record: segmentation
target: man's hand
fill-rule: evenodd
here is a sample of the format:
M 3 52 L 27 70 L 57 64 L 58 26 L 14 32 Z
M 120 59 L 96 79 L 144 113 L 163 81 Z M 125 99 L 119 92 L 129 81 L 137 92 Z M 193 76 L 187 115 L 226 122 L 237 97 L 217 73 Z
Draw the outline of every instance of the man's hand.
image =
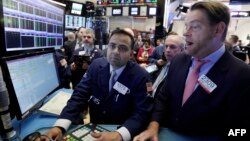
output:
M 91 132 L 91 136 L 95 138 L 96 140 L 94 141 L 122 141 L 122 139 L 121 135 L 117 132 L 101 132 L 99 133 Z
M 165 62 L 167 61 L 162 60 L 164 59 L 159 59 L 158 61 L 157 59 L 157 63 L 156 61 L 157 65 L 162 66 L 167 63 Z
M 145 141 L 150 139 L 150 141 L 158 141 L 158 133 L 156 133 L 156 132 L 149 129 L 148 129 L 144 131 L 135 137 L 134 137 L 133 141 Z
M 71 70 L 74 70 L 72 71 L 76 70 L 77 67 L 75 63 L 73 61 L 73 64 L 72 62 L 70 66 Z
M 48 131 L 46 132 L 44 136 L 41 136 L 41 141 L 51 141 L 51 139 L 61 141 L 63 140 L 63 136 L 62 131 L 59 127 L 54 127 L 52 128 Z
M 154 121 L 150 122 L 150 123 L 147 130 L 144 131 L 135 137 L 134 137 L 133 141 L 145 141 L 150 139 L 150 141 L 157 141 L 159 140 L 158 137 L 159 123 L 155 121 Z

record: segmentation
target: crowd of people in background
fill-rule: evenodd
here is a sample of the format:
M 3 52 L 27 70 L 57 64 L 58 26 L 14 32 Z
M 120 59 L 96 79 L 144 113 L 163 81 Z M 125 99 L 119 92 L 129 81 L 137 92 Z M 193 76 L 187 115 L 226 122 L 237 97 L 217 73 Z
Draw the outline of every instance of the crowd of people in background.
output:
M 230 19 L 230 15 L 227 7 L 218 2 L 198 2 L 192 6 L 185 21 L 185 32 L 182 36 L 174 32 L 169 32 L 166 37 L 158 39 L 153 42 L 151 36 L 142 37 L 140 33 L 134 34 L 132 29 L 127 28 L 123 29 L 118 28 L 111 34 L 107 49 L 100 50 L 94 46 L 95 35 L 92 29 L 81 27 L 76 33 L 68 32 L 68 40 L 57 54 L 61 77 L 64 85 L 68 88 L 70 82 L 73 84 L 74 94 L 61 114 L 60 118 L 55 127 L 50 130 L 47 135 L 53 138 L 57 138 L 68 128 L 69 124 L 76 121 L 80 123 L 78 115 L 81 110 L 79 107 L 86 107 L 88 104 L 96 109 L 89 112 L 93 115 L 91 121 L 104 124 L 120 124 L 123 126 L 115 132 L 99 134 L 92 133 L 92 136 L 101 140 L 132 140 L 136 141 L 145 140 L 158 140 L 158 132 L 160 126 L 166 127 L 178 132 L 190 135 L 212 136 L 225 134 L 229 127 L 236 128 L 242 128 L 249 124 L 250 114 L 249 105 L 249 83 L 250 76 L 249 59 L 249 55 L 242 45 L 237 35 L 227 35 L 227 30 Z M 211 87 L 200 79 L 198 84 L 197 80 L 193 81 L 194 77 L 198 80 L 198 76 L 216 85 Z M 104 105 L 95 105 L 90 99 L 103 101 L 106 105 L 109 105 L 109 109 Z M 77 62 L 76 58 L 80 56 L 90 57 L 87 59 L 83 59 L 81 63 Z M 118 81 L 119 79 L 119 84 L 113 85 L 110 81 L 111 77 Z M 121 91 L 117 85 L 121 85 L 127 88 L 126 91 Z M 60 126 L 61 122 L 66 118 L 68 124 Z M 111 116 L 113 114 L 106 114 L 107 111 L 115 113 L 120 117 Z M 149 124 L 148 114 L 152 110 L 151 121 Z M 238 83 L 233 85 L 224 82 L 234 81 Z M 239 74 L 243 70 L 249 74 Z M 148 121 L 149 125 L 147 129 L 144 126 Z M 144 120 L 140 114 L 146 115 Z M 103 115 L 102 121 L 98 115 Z M 117 91 L 123 95 L 113 93 Z M 118 99 L 123 102 L 117 104 Z M 211 140 L 220 140 L 220 137 Z M 141 129 L 146 129 L 143 133 Z M 210 11 L 218 11 L 214 13 Z M 188 85 L 192 82 L 192 86 Z
M 83 28 L 85 27 L 80 27 L 77 31 L 68 33 L 63 47 L 62 47 L 56 51 L 58 63 L 59 71 L 62 83 L 62 87 L 69 88 L 74 88 L 80 81 L 82 77 L 88 68 L 88 64 L 89 65 L 93 59 L 101 57 L 107 57 L 107 48 L 103 48 L 102 50 L 98 48 L 94 45 L 95 41 L 95 34 L 93 30 L 89 28 L 89 29 Z M 137 31 L 136 36 L 133 30 L 129 28 L 125 28 L 134 38 L 133 56 L 130 59 L 137 63 L 142 67 L 145 68 L 152 65 L 156 65 L 159 71 L 166 63 L 168 61 L 165 56 L 164 53 L 165 44 L 164 43 L 167 36 L 172 35 L 179 35 L 173 31 L 168 33 L 166 37 L 164 37 L 157 39 L 151 39 L 149 34 L 144 35 Z M 249 58 L 250 53 L 246 47 L 242 45 L 241 41 L 237 35 L 231 34 L 233 35 L 228 35 L 224 43 L 228 51 L 236 57 L 248 64 L 250 63 Z M 76 56 L 90 56 L 90 60 L 83 60 L 82 66 L 76 65 Z M 157 77 L 158 73 L 151 73 L 152 78 Z

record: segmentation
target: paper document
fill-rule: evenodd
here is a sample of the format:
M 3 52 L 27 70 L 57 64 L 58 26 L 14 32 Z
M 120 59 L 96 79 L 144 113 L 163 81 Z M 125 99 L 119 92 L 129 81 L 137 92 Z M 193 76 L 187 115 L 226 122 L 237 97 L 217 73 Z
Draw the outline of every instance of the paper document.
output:
M 71 96 L 71 94 L 66 92 L 60 91 L 46 103 L 38 110 L 40 111 L 53 114 L 58 115 L 62 112 L 62 109 L 66 106 L 67 102 Z
M 158 67 L 154 64 L 152 65 L 150 65 L 145 68 L 148 73 L 150 73 L 154 72 L 158 70 Z

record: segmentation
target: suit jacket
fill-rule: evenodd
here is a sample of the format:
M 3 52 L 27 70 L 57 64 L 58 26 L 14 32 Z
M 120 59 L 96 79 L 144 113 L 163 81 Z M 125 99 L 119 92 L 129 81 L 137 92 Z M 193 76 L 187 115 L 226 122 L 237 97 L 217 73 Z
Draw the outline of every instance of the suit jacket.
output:
M 75 49 L 76 43 L 78 41 L 74 40 L 76 41 L 68 41 L 64 42 L 65 56 L 66 54 L 68 64 L 71 64 L 73 62 L 69 62 L 73 55 Z
M 152 116 L 152 120 L 158 121 L 164 126 L 185 134 L 202 135 L 223 135 L 227 136 L 230 128 L 245 128 L 250 127 L 250 104 L 249 106 L 250 98 L 250 67 L 243 62 L 232 56 L 227 50 L 220 59 L 214 65 L 207 74 L 206 76 L 216 84 L 217 88 L 209 94 L 200 85 L 197 88 L 182 107 L 182 99 L 185 86 L 185 83 L 191 63 L 191 57 L 183 53 L 172 60 L 167 77 L 167 78 L 160 92 L 156 98 L 154 111 Z
M 82 77 L 86 71 L 86 69 L 82 69 L 81 67 L 79 68 L 78 68 L 75 70 L 71 70 L 71 80 L 73 87 L 74 89 L 75 87 L 78 83 L 79 83 L 82 78 Z M 103 57 L 102 52 L 102 51 L 94 47 L 90 54 L 90 64 L 94 59 L 98 58 Z M 76 49 L 73 54 L 73 55 L 69 61 L 70 62 L 74 62 L 74 59 L 75 55 L 79 55 L 79 52 L 86 50 L 82 47 L 77 49 Z
M 136 135 L 146 127 L 149 121 L 150 117 L 150 113 L 152 109 L 153 103 L 153 98 L 147 95 L 146 88 L 146 84 L 149 80 L 149 74 L 143 69 L 135 63 L 129 61 L 123 71 L 120 75 L 117 80 L 119 82 L 125 86 L 130 90 L 125 94 L 120 94 L 117 90 L 113 89 L 109 92 L 110 65 L 105 58 L 98 58 L 93 61 L 90 66 L 87 72 L 81 81 L 76 87 L 71 98 L 62 112 L 60 118 L 65 118 L 70 120 L 74 123 L 79 123 L 81 120 L 79 115 L 85 107 L 89 105 L 90 114 L 90 118 L 92 123 L 105 124 L 117 124 L 126 127 L 129 131 L 132 137 Z

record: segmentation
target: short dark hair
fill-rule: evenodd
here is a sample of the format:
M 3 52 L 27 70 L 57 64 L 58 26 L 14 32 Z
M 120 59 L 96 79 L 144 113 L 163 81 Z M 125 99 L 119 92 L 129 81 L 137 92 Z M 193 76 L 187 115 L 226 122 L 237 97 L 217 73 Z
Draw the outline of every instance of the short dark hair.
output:
M 214 25 L 220 22 L 224 22 L 226 25 L 226 26 L 225 30 L 223 34 L 222 41 L 224 41 L 226 37 L 227 32 L 230 20 L 230 11 L 228 7 L 220 2 L 212 1 L 208 1 L 210 2 L 198 2 L 192 5 L 190 9 L 191 11 L 196 10 L 204 10 L 206 13 L 210 22 L 210 25 Z
M 240 38 L 236 35 L 231 35 L 231 37 L 230 38 L 234 41 L 232 42 L 237 43 L 239 39 Z
M 116 30 L 112 31 L 111 36 L 110 34 L 109 41 L 110 39 L 113 35 L 120 34 L 126 35 L 130 37 L 131 41 L 131 50 L 133 50 L 134 44 L 135 43 L 134 38 L 130 33 L 122 29 L 114 29 Z

